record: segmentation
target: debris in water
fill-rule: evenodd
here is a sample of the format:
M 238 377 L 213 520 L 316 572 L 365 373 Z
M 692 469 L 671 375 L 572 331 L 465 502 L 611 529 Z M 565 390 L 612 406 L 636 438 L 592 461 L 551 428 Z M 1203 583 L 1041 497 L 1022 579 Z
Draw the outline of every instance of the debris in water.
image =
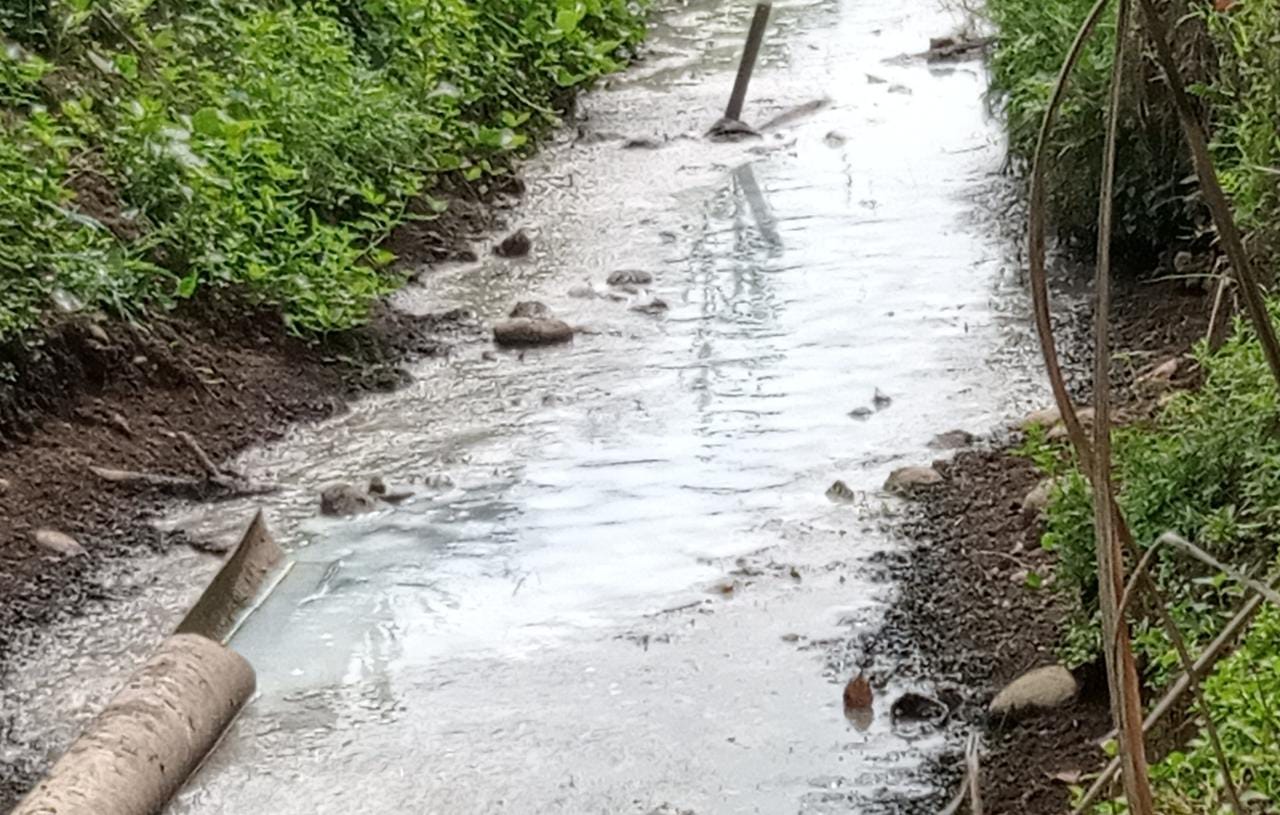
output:
M 848 412 L 849 417 L 858 420 L 865 420 L 871 417 L 875 413 L 872 409 L 864 406 L 860 406 Z
M 866 74 L 866 79 L 869 84 L 887 84 L 887 80 L 881 77 L 871 74 Z
M 739 141 L 750 138 L 761 138 L 761 134 L 743 122 L 733 119 L 722 118 L 712 125 L 707 134 L 710 139 L 717 141 Z
M 939 726 L 950 716 L 950 708 L 940 700 L 916 692 L 908 692 L 894 701 L 891 710 L 891 716 L 895 723 L 901 722 L 920 723 Z
M 843 695 L 843 701 L 846 712 L 854 710 L 866 709 L 871 707 L 873 699 L 872 689 L 869 681 L 861 670 L 847 683 Z
M 828 132 L 824 138 L 824 143 L 828 146 L 834 148 L 845 145 L 848 138 L 841 133 L 835 130 Z
M 876 388 L 873 397 L 873 403 L 876 409 L 879 410 L 886 408 L 892 404 L 892 398 L 885 394 L 878 388 Z
M 622 149 L 630 150 L 641 149 L 651 150 L 660 148 L 663 144 L 656 139 L 651 137 L 637 137 L 627 139 L 622 145 Z

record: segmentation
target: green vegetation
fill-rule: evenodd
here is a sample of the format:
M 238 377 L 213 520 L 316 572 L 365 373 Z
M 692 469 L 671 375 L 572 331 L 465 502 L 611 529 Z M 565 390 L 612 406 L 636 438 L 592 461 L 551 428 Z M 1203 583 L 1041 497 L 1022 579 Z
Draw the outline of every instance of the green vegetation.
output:
M 1225 561 L 1258 574 L 1274 574 L 1280 559 L 1280 400 L 1254 334 L 1240 322 L 1233 337 L 1219 351 L 1196 350 L 1206 380 L 1198 391 L 1176 395 L 1152 420 L 1114 432 L 1118 498 L 1139 545 L 1147 547 L 1168 529 L 1182 534 Z M 1280 258 L 1280 0 L 1162 4 L 1181 19 L 1177 51 L 1201 105 L 1221 178 L 1256 256 L 1271 270 Z M 1205 243 L 1207 220 L 1192 186 L 1181 138 L 1149 55 L 1144 55 L 1129 82 L 1121 128 L 1117 206 L 1121 237 L 1156 244 L 1173 237 Z M 1280 659 L 1280 610 L 1267 608 L 1250 627 L 1237 651 L 1218 665 L 1204 687 L 1237 779 L 1255 805 L 1269 812 L 1280 804 Z M 988 9 L 1001 37 L 993 59 L 993 88 L 1004 102 L 1014 155 L 1029 156 L 1060 62 L 1093 0 L 989 0 Z M 1056 479 L 1043 544 L 1058 555 L 1053 587 L 1069 596 L 1077 612 L 1064 629 L 1062 651 L 1075 665 L 1099 658 L 1100 644 L 1095 550 L 1090 490 L 1067 449 L 1036 429 L 1020 451 Z M 1107 22 L 1084 55 L 1052 144 L 1051 200 L 1055 222 L 1065 234 L 1093 236 L 1103 115 L 1115 25 Z M 1166 549 L 1151 567 L 1172 614 L 1194 652 L 1210 640 L 1242 600 L 1239 586 L 1178 551 Z M 1163 813 L 1228 812 L 1219 767 L 1203 733 L 1152 768 Z M 1149 686 L 1159 688 L 1181 669 L 1176 652 L 1148 608 L 1133 608 L 1134 642 Z M 1123 812 L 1123 805 L 1112 801 L 1098 811 Z M 1280 316 L 1280 300 L 1272 300 L 1273 316 Z
M 1169 15 L 1180 9 L 1189 14 L 1178 27 L 1184 77 L 1201 98 L 1204 116 L 1214 136 L 1215 158 L 1245 226 L 1261 230 L 1280 208 L 1280 135 L 1280 0 L 1248 0 L 1220 13 L 1208 1 L 1191 3 L 1157 2 Z M 1170 239 L 1198 237 L 1206 220 L 1199 206 L 1177 120 L 1170 108 L 1152 58 L 1146 55 L 1131 74 L 1125 96 L 1118 159 L 1116 213 L 1118 238 L 1137 246 L 1164 246 Z M 1013 155 L 1029 159 L 1058 70 L 1079 25 L 1093 4 L 1092 0 L 988 0 L 987 10 L 1000 35 L 991 63 L 991 88 L 1004 107 Z M 1103 118 L 1115 32 L 1113 15 L 1107 14 L 1076 69 L 1051 142 L 1050 201 L 1056 226 L 1068 237 L 1092 237 L 1094 232 Z M 1270 250 L 1276 250 L 1275 226 L 1267 227 Z
M 428 193 L 442 176 L 456 173 L 471 181 L 502 174 L 531 137 L 557 121 L 555 109 L 572 89 L 623 65 L 644 33 L 642 4 L 621 0 L 164 0 L 0 0 L 0 184 L 0 343 L 30 338 L 52 304 L 77 304 L 129 315 L 189 298 L 205 287 L 235 287 L 251 298 L 279 306 L 295 332 L 316 335 L 360 323 L 374 299 L 398 283 L 384 268 L 394 259 L 377 245 L 407 214 L 410 201 L 421 196 L 438 212 Z

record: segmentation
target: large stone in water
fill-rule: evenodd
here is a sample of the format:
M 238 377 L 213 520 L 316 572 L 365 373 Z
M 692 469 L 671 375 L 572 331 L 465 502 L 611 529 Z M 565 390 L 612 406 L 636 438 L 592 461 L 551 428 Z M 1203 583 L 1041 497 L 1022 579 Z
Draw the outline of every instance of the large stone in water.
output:
M 890 474 L 884 486 L 885 490 L 892 492 L 905 492 L 916 487 L 934 485 L 942 482 L 943 478 L 934 468 L 926 466 L 913 466 L 896 469 Z
M 494 339 L 497 344 L 510 347 L 535 346 L 551 345 L 570 341 L 574 334 L 573 329 L 562 321 L 554 319 L 542 319 L 521 317 L 500 321 L 493 326 Z
M 991 703 L 989 711 L 992 716 L 998 718 L 1014 718 L 1060 708 L 1070 703 L 1078 692 L 1078 684 L 1071 672 L 1061 665 L 1051 665 L 1034 669 L 1017 678 L 1004 688 Z
M 506 258 L 516 258 L 526 256 L 531 252 L 532 242 L 529 236 L 522 228 L 502 240 L 493 250 L 496 255 Z
M 608 286 L 641 286 L 650 285 L 653 281 L 653 276 L 649 271 L 634 269 L 625 269 L 612 272 L 607 279 Z
M 341 483 L 329 485 L 323 489 L 321 495 L 321 511 L 323 515 L 339 517 L 355 515 L 371 511 L 376 508 L 376 503 L 373 497 L 349 484 Z

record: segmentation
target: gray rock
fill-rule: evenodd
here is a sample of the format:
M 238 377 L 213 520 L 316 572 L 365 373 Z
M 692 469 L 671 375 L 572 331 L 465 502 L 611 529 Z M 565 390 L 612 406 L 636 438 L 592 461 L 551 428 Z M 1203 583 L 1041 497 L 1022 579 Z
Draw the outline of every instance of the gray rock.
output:
M 321 492 L 321 514 L 336 517 L 344 517 L 369 512 L 376 508 L 376 503 L 373 497 L 344 482 L 327 486 Z
M 989 712 L 994 718 L 1014 718 L 1060 708 L 1070 703 L 1078 692 L 1078 684 L 1071 672 L 1061 665 L 1051 665 L 1034 669 L 1017 678 L 1003 689 L 990 704 Z
M 579 299 L 592 299 L 596 297 L 597 293 L 591 285 L 587 284 L 581 284 L 571 288 L 568 292 L 568 296 Z
M 864 406 L 860 406 L 848 412 L 849 417 L 858 420 L 865 420 L 870 418 L 875 413 L 872 409 Z
M 950 714 L 950 708 L 943 701 L 923 694 L 912 692 L 907 692 L 894 701 L 891 707 L 891 717 L 896 722 L 922 723 L 937 726 L 946 721 Z
M 641 286 L 650 285 L 653 281 L 653 275 L 649 272 L 644 270 L 628 269 L 613 271 L 607 278 L 608 285 L 613 286 Z
M 64 533 L 51 529 L 43 528 L 35 531 L 33 535 L 34 541 L 40 548 L 57 555 L 68 557 L 78 556 L 88 554 L 82 545 L 74 538 Z
M 894 470 L 885 482 L 884 489 L 890 492 L 905 492 L 916 487 L 934 485 L 942 482 L 943 478 L 933 467 L 925 466 L 911 466 Z
M 515 258 L 528 256 L 533 244 L 527 233 L 523 229 L 519 229 L 502 240 L 493 250 L 496 255 L 506 258 Z
M 885 408 L 892 404 L 892 398 L 885 394 L 878 388 L 876 388 L 873 397 L 873 404 L 877 410 Z
M 1026 431 L 1035 426 L 1039 426 L 1049 428 L 1057 424 L 1061 421 L 1061 413 L 1055 405 L 1050 407 L 1034 411 L 1023 418 L 1017 425 L 1020 430 Z
M 957 429 L 945 432 L 937 435 L 930 441 L 929 446 L 935 449 L 957 449 L 967 447 L 973 444 L 975 440 L 975 436 L 967 431 Z
M 1053 479 L 1044 479 L 1037 484 L 1024 498 L 1021 505 L 1022 509 L 1025 513 L 1038 515 L 1046 511 L 1049 504 L 1054 484 Z
M 501 321 L 494 325 L 493 332 L 495 342 L 500 345 L 510 347 L 519 347 L 542 346 L 567 342 L 572 340 L 574 333 L 572 328 L 562 321 L 554 319 L 537 319 L 520 317 Z
M 856 494 L 846 483 L 841 480 L 837 480 L 828 489 L 825 494 L 828 499 L 838 502 L 853 502 L 856 498 Z
M 509 315 L 512 318 L 551 319 L 553 316 L 551 309 L 543 303 L 536 301 L 521 301 L 514 306 Z
M 379 496 L 387 495 L 387 487 L 385 481 L 382 476 L 376 475 L 370 478 L 367 491 L 370 495 Z

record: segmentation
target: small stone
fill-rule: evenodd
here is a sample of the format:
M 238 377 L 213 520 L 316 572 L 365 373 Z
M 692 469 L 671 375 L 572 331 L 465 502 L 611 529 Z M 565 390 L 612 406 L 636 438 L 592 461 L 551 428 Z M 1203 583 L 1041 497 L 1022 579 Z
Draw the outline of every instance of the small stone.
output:
M 665 301 L 660 298 L 654 298 L 648 301 L 636 304 L 631 306 L 629 310 L 653 316 L 661 315 L 669 310 L 669 306 Z
M 970 446 L 975 440 L 975 436 L 967 431 L 957 429 L 939 434 L 930 441 L 929 446 L 935 449 L 957 449 Z
M 1019 429 L 1025 432 L 1036 426 L 1049 428 L 1057 424 L 1061 421 L 1061 414 L 1056 406 L 1046 408 L 1035 411 L 1029 414 L 1021 421 L 1017 425 Z
M 926 466 L 911 466 L 894 470 L 885 482 L 884 489 L 890 492 L 906 492 L 916 487 L 940 484 L 944 480 L 939 472 L 932 467 Z
M 892 404 L 892 398 L 885 394 L 878 388 L 876 388 L 873 397 L 873 404 L 877 410 L 885 408 Z
M 830 131 L 824 138 L 824 143 L 829 147 L 836 148 L 844 145 L 847 141 L 847 137 L 843 134 L 837 131 Z
M 69 535 L 52 529 L 43 528 L 35 531 L 33 537 L 36 544 L 40 547 L 54 554 L 70 557 L 84 555 L 88 553 L 77 540 Z
M 4 493 L 11 487 L 11 483 L 8 479 L 0 478 L 0 494 Z
M 376 506 L 374 499 L 367 493 L 360 491 L 350 484 L 340 483 L 326 486 L 321 492 L 321 514 L 328 516 L 341 517 L 365 513 L 373 510 Z
M 1053 479 L 1043 479 L 1023 498 L 1021 506 L 1023 512 L 1032 515 L 1040 515 L 1047 510 L 1050 500 L 1054 483 Z
M 912 89 L 905 85 L 896 83 L 887 88 L 890 93 L 906 95 L 912 95 L 913 93 Z
M 622 145 L 622 149 L 628 150 L 643 149 L 651 150 L 660 148 L 663 144 L 656 139 L 651 137 L 637 137 L 627 139 Z
M 568 292 L 568 296 L 579 299 L 594 299 L 597 295 L 595 289 L 588 284 L 581 284 L 571 288 Z
M 606 280 L 609 286 L 644 286 L 652 284 L 654 279 L 652 274 L 646 270 L 627 269 L 613 271 Z
M 1158 385 L 1167 384 L 1176 376 L 1179 368 L 1179 359 L 1171 358 L 1155 366 L 1145 373 L 1137 378 L 1137 382 L 1144 384 L 1154 384 Z
M 376 475 L 370 478 L 368 486 L 368 493 L 371 495 L 382 496 L 387 494 L 387 486 L 382 476 Z
M 887 84 L 887 80 L 879 76 L 872 74 L 866 74 L 866 80 L 868 84 Z
M 506 258 L 517 258 L 527 256 L 532 249 L 532 241 L 522 228 L 502 240 L 493 250 L 496 255 Z
M 858 420 L 865 420 L 870 418 L 875 413 L 872 409 L 864 406 L 860 406 L 848 412 L 848 417 Z
M 87 331 L 91 337 L 104 346 L 110 346 L 111 342 L 110 337 L 100 324 L 91 322 L 87 327 Z
M 825 494 L 828 499 L 837 502 L 853 502 L 856 498 L 856 494 L 846 483 L 841 480 L 837 480 L 828 489 Z
M 1078 692 L 1078 685 L 1072 673 L 1061 665 L 1052 665 L 1035 669 L 1017 678 L 1003 689 L 991 703 L 989 710 L 991 715 L 998 718 L 1015 717 L 1063 707 L 1071 702 Z
M 445 474 L 430 474 L 424 480 L 424 485 L 432 489 L 449 489 L 454 488 L 455 484 L 452 478 Z
M 487 350 L 481 353 L 481 360 L 489 362 L 496 362 L 498 358 L 497 354 L 490 350 Z
M 510 317 L 515 318 L 548 319 L 552 318 L 553 314 L 550 308 L 541 302 L 535 301 L 521 301 L 514 306 L 509 315 Z
M 572 328 L 562 321 L 554 319 L 513 318 L 496 323 L 493 328 L 494 339 L 497 344 L 509 347 L 543 346 L 567 342 L 573 339 L 574 333 Z

